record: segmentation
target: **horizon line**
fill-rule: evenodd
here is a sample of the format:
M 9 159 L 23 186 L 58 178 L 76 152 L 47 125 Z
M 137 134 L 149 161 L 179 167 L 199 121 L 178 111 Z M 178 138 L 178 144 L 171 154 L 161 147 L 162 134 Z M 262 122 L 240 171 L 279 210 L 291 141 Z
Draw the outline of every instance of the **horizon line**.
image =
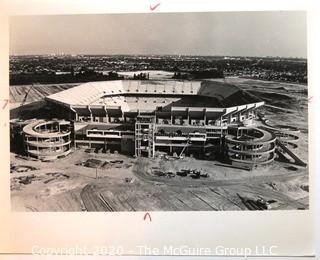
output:
M 241 57 L 246 58 L 244 57 L 251 58 L 280 58 L 291 59 L 308 59 L 308 57 L 301 57 L 295 56 L 297 57 L 289 56 L 273 56 L 269 55 L 261 56 L 241 55 L 210 55 L 200 54 L 202 55 L 196 54 L 198 55 L 192 54 L 87 54 L 61 53 L 49 53 L 45 54 L 9 54 L 9 58 L 11 56 L 177 56 L 198 57 Z

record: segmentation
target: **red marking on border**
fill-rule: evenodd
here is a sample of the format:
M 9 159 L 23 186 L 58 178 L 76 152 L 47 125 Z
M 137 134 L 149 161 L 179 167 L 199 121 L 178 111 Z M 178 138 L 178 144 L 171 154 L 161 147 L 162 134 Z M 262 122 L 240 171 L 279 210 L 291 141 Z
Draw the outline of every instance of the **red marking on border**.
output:
M 144 216 L 143 220 L 144 219 L 145 221 L 148 215 L 150 221 L 152 221 L 150 214 L 147 212 Z
M 4 106 L 3 104 L 2 109 L 5 109 L 8 104 L 9 102 L 10 104 L 10 100 L 8 99 L 4 99 Z
M 153 6 L 150 5 L 150 10 L 153 11 L 160 5 L 160 1 L 159 3 Z
M 308 98 L 308 102 L 311 102 L 313 98 L 313 96 L 312 96 Z

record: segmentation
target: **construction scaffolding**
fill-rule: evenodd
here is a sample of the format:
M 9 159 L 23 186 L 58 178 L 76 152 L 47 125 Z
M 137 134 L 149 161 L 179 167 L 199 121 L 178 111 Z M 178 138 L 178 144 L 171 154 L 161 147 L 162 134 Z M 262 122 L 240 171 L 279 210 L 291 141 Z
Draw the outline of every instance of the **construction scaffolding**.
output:
M 135 155 L 139 157 L 145 154 L 150 158 L 154 158 L 155 152 L 155 116 L 145 115 L 139 115 L 137 118 L 135 125 Z

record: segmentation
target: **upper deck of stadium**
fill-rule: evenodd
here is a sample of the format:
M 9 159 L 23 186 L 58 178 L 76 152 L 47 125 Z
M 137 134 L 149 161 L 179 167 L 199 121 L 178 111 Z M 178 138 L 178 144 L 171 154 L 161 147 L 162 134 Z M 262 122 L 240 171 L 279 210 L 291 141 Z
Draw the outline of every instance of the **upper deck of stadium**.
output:
M 46 97 L 47 100 L 69 107 L 72 106 L 95 106 L 122 107 L 123 110 L 130 111 L 140 109 L 151 110 L 159 106 L 170 109 L 172 107 L 195 107 L 224 108 L 261 102 L 261 100 L 250 94 L 231 84 L 209 80 L 199 81 L 176 81 L 172 80 L 166 81 L 159 81 L 149 80 L 145 81 L 125 80 L 112 81 L 92 82 L 81 84 L 77 86 Z

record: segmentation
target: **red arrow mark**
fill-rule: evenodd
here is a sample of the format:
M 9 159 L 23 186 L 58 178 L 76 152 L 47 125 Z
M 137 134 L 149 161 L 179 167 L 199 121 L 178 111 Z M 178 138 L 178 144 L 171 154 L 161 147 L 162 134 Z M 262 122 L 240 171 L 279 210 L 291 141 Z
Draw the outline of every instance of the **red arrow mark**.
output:
M 150 214 L 147 212 L 144 216 L 143 220 L 144 219 L 145 221 L 148 215 L 150 221 L 152 221 Z
M 160 5 L 160 1 L 159 3 L 153 6 L 150 5 L 150 10 L 153 11 Z

